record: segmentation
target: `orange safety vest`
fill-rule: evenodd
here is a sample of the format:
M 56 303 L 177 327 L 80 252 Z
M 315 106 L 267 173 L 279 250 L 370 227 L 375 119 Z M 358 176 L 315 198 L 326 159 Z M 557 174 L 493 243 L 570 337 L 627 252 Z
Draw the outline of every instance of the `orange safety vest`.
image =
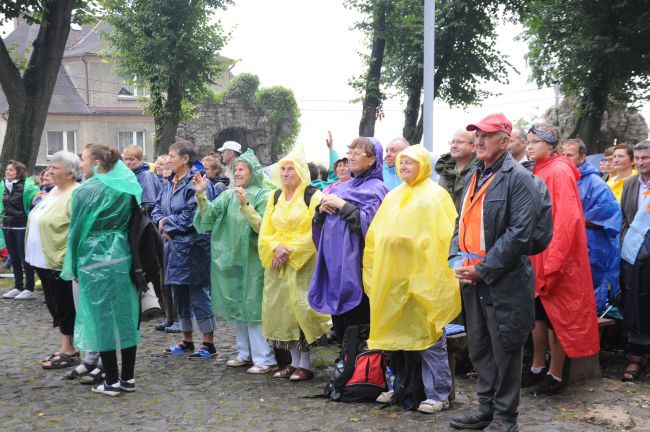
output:
M 492 175 L 474 195 L 477 181 L 478 173 L 474 173 L 462 206 L 459 228 L 459 247 L 462 252 L 467 253 L 473 253 L 485 257 L 486 251 L 484 235 L 483 204 L 487 189 L 496 176 L 496 174 Z M 467 258 L 466 256 L 462 266 L 470 266 L 482 262 L 484 258 Z

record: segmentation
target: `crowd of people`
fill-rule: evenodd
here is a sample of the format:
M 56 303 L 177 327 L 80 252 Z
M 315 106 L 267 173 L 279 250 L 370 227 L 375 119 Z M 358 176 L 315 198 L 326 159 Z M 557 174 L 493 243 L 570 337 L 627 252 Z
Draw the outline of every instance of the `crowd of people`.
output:
M 157 159 L 153 172 L 138 146 L 129 146 L 122 152 L 102 144 L 88 144 L 80 157 L 62 150 L 52 157 L 40 192 L 21 162 L 9 162 L 2 185 L 2 228 L 15 278 L 15 287 L 2 297 L 24 299 L 33 297 L 34 271 L 38 274 L 53 324 L 61 333 L 60 349 L 42 359 L 43 369 L 70 368 L 65 377 L 93 383 L 93 392 L 113 396 L 136 390 L 134 375 L 140 320 L 139 293 L 131 277 L 132 251 L 129 241 L 129 222 L 134 206 L 142 207 L 164 241 L 164 273 L 152 284 L 166 317 L 155 328 L 180 335 L 178 343 L 162 349 L 165 354 L 203 362 L 217 356 L 218 317 L 235 325 L 237 355 L 227 361 L 226 367 L 245 367 L 247 372 L 297 382 L 314 378 L 310 348 L 330 336 L 342 344 L 360 337 L 369 350 L 415 353 L 425 396 L 415 408 L 428 414 L 448 409 L 453 385 L 446 344 L 450 324 L 462 324 L 467 334 L 470 361 L 477 374 L 478 409 L 452 417 L 451 427 L 515 432 L 521 387 L 534 387 L 537 393 L 551 395 L 566 387 L 565 359 L 593 356 L 600 351 L 598 316 L 615 311 L 623 317 L 629 345 L 629 363 L 622 380 L 635 381 L 643 369 L 650 345 L 650 268 L 650 140 L 606 150 L 600 171 L 586 161 L 587 148 L 579 139 L 562 141 L 557 127 L 536 123 L 527 130 L 514 129 L 504 114 L 493 114 L 454 133 L 448 152 L 434 163 L 425 148 L 397 137 L 384 148 L 375 137 L 355 137 L 342 159 L 334 151 L 331 133 L 326 141 L 330 152 L 328 169 L 307 162 L 300 147 L 283 157 L 266 175 L 254 152 L 231 140 L 199 161 L 192 143 L 179 140 Z M 524 344 L 532 339 L 532 365 L 523 366 Z M 288 350 L 291 362 L 281 367 L 276 359 L 276 350 Z M 376 400 L 390 403 L 395 390 L 388 387 Z

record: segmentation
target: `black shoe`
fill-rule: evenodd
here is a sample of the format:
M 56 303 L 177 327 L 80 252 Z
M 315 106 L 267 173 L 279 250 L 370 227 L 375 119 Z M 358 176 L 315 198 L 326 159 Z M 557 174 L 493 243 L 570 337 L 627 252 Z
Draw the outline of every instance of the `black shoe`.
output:
M 474 411 L 472 412 L 462 413 L 453 417 L 450 421 L 450 426 L 456 429 L 460 429 L 481 430 L 486 428 L 492 421 L 492 415 L 483 413 L 479 411 Z
M 498 418 L 495 418 L 489 425 L 488 427 L 484 429 L 484 432 L 518 432 L 519 430 L 517 423 Z
M 555 379 L 551 374 L 547 374 L 544 379 L 535 391 L 535 393 L 543 395 L 554 395 L 558 393 L 563 389 L 565 385 L 565 381 L 559 381 Z
M 166 321 L 162 321 L 154 326 L 155 330 L 161 331 L 165 331 L 165 328 L 170 326 L 174 323 L 172 322 Z
M 523 374 L 522 378 L 521 387 L 524 388 L 530 387 L 535 385 L 542 381 L 547 374 L 548 370 L 547 368 L 542 369 L 539 373 L 534 373 L 528 368 Z

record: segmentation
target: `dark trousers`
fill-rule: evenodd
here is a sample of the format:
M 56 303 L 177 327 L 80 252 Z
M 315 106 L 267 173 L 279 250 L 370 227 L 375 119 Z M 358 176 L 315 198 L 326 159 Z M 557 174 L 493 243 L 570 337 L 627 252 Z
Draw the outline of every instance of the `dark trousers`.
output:
M 117 353 L 114 349 L 113 351 L 100 352 L 100 357 L 106 376 L 106 383 L 110 385 L 114 384 L 118 382 L 118 374 Z M 134 370 L 136 358 L 137 345 L 132 347 L 121 349 L 122 368 L 121 377 L 122 381 L 128 381 L 134 377 Z
M 12 261 L 12 265 L 15 282 L 15 288 L 22 292 L 24 288 L 29 291 L 34 291 L 34 270 L 25 260 L 25 229 L 11 229 L 3 228 L 3 233 L 7 249 Z M 25 284 L 23 287 L 23 267 L 25 274 Z
M 64 335 L 72 337 L 74 330 L 75 317 L 76 313 L 73 296 L 72 287 L 72 282 L 60 279 L 60 271 L 52 270 L 48 269 L 34 268 L 40 279 L 42 284 L 46 305 L 53 319 L 53 327 L 58 327 L 61 333 Z
M 370 314 L 369 299 L 364 292 L 360 304 L 348 311 L 339 315 L 331 315 L 333 325 L 333 329 L 339 341 L 342 342 L 345 332 L 348 326 L 353 325 L 370 324 Z
M 499 335 L 493 306 L 482 304 L 479 298 L 478 292 L 472 285 L 462 289 L 468 339 L 468 344 L 470 359 L 478 375 L 477 390 L 480 411 L 485 414 L 492 414 L 494 418 L 498 418 L 510 421 L 517 421 L 521 382 L 523 351 L 523 345 L 515 351 L 507 352 L 503 350 Z

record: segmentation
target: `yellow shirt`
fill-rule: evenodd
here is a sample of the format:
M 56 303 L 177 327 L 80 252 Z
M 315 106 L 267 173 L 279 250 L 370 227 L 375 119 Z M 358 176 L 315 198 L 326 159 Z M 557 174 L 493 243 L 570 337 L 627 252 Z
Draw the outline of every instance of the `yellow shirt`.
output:
M 625 179 L 630 177 L 623 178 L 619 178 L 619 176 L 611 178 L 607 181 L 607 184 L 610 188 L 614 194 L 619 204 L 620 204 L 623 190 L 623 187 Z M 630 175 L 631 176 L 637 175 L 637 170 L 633 169 Z

